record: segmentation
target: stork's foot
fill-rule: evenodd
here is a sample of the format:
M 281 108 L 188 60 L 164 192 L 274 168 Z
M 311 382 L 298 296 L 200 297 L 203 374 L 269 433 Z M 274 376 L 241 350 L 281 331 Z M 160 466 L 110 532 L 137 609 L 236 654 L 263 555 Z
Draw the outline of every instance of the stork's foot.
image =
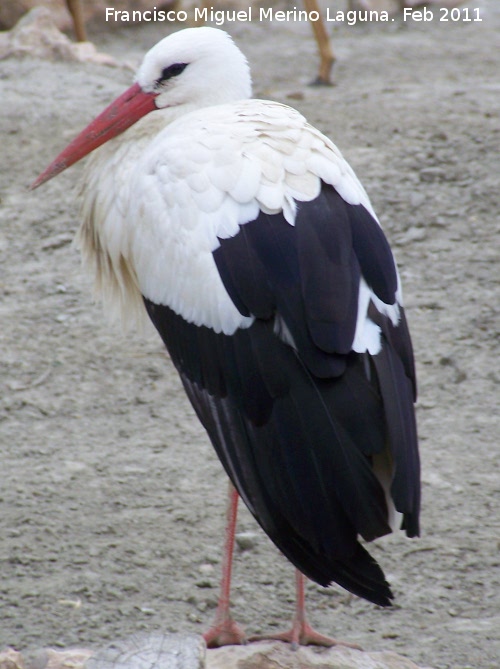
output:
M 328 77 L 324 77 L 320 75 L 314 79 L 314 80 L 309 83 L 309 86 L 314 87 L 332 87 L 335 85 L 331 80 L 329 76 Z
M 334 639 L 316 632 L 307 622 L 296 622 L 290 630 L 283 632 L 274 634 L 254 636 L 250 638 L 250 642 L 261 640 L 277 640 L 287 642 L 291 644 L 293 649 L 297 649 L 301 645 L 313 645 L 325 647 L 330 647 L 338 645 L 360 650 L 362 650 L 358 645 Z
M 217 618 L 214 624 L 208 631 L 203 634 L 204 639 L 208 648 L 216 648 L 228 645 L 239 645 L 246 644 L 248 640 L 244 631 L 229 615 L 219 620 Z

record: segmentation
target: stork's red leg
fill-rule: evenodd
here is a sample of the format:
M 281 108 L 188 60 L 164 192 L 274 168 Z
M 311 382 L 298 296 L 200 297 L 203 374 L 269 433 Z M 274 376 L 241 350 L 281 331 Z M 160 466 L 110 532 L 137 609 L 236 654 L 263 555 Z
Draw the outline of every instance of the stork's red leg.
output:
M 306 618 L 305 609 L 305 588 L 304 581 L 305 577 L 296 569 L 296 609 L 291 629 L 285 632 L 251 637 L 249 641 L 268 639 L 279 640 L 291 643 L 296 648 L 300 645 L 313 645 L 329 647 L 337 645 L 343 645 L 351 648 L 360 649 L 357 645 L 337 640 L 321 634 L 317 632 L 311 627 Z
M 246 643 L 247 639 L 245 633 L 235 622 L 230 613 L 230 589 L 237 514 L 238 494 L 230 482 L 227 516 L 226 539 L 222 568 L 222 574 L 220 595 L 213 625 L 203 636 L 208 648 L 213 648 L 228 645 L 237 645 Z

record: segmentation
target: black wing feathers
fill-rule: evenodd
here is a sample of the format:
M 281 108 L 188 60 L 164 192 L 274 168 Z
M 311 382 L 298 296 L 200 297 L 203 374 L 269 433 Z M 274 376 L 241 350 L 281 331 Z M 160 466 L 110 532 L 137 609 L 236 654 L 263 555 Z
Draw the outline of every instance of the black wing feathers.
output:
M 267 280 L 265 268 L 248 237 L 248 226 L 242 226 L 236 238 L 221 240 L 221 246 L 225 250 L 215 250 L 214 255 L 220 276 L 234 304 L 243 315 L 248 316 L 253 313 L 257 318 L 268 319 L 273 318 L 276 308 L 276 302 Z
M 349 217 L 353 240 L 353 248 L 360 265 L 364 279 L 382 301 L 392 305 L 397 288 L 397 274 L 391 250 L 387 240 L 380 226 L 375 224 L 372 215 L 362 206 L 349 207 Z M 339 194 L 332 195 L 332 190 L 329 190 L 329 197 L 340 198 Z
M 392 498 L 404 515 L 403 526 L 411 537 L 418 533 L 419 471 L 416 432 L 412 403 L 415 386 L 413 356 L 404 314 L 396 327 L 372 305 L 372 318 L 382 330 L 383 351 L 375 356 L 351 351 L 357 321 L 358 295 L 361 274 L 380 300 L 393 304 L 397 287 L 397 276 L 390 249 L 381 229 L 365 208 L 346 204 L 333 188 L 325 186 L 314 202 L 299 203 L 294 227 L 281 216 L 261 213 L 256 220 L 242 225 L 237 236 L 222 240 L 212 255 L 229 296 L 242 315 L 255 317 L 254 324 L 231 335 L 218 334 L 209 328 L 189 323 L 169 308 L 145 300 L 146 308 L 168 349 L 190 399 L 236 489 L 267 534 L 298 569 L 323 586 L 334 581 L 354 593 L 380 605 L 389 605 L 392 595 L 380 568 L 358 541 L 358 535 L 369 541 L 390 532 L 386 492 L 371 465 L 378 455 L 393 463 Z
M 373 357 L 381 390 L 391 451 L 395 467 L 395 474 L 391 488 L 391 493 L 398 511 L 404 514 L 402 526 L 409 537 L 419 536 L 420 484 L 420 468 L 415 417 L 413 409 L 413 389 L 411 380 L 407 377 L 401 360 L 386 341 L 380 354 Z
M 311 203 L 299 203 L 295 226 L 302 295 L 305 307 L 309 331 L 315 345 L 326 352 L 346 354 L 350 351 L 355 333 L 360 272 L 358 261 L 353 251 L 352 232 L 344 201 L 322 195 Z M 331 225 L 331 220 L 335 220 L 335 226 Z
M 227 472 L 250 510 L 276 545 L 307 576 L 324 585 L 334 580 L 356 594 L 381 605 L 389 604 L 392 595 L 380 569 L 368 554 L 358 546 L 356 537 L 359 532 L 369 539 L 390 532 L 386 519 L 386 503 L 382 488 L 372 473 L 368 457 L 353 441 L 365 428 L 364 441 L 369 440 L 370 420 L 358 420 L 355 402 L 340 403 L 337 417 L 335 399 L 346 383 L 355 389 L 362 363 L 355 355 L 349 359 L 346 373 L 333 381 L 339 388 L 323 392 L 292 349 L 276 337 L 271 322 L 256 321 L 252 327 L 229 336 L 188 323 L 167 307 L 155 305 L 146 300 L 146 307 L 179 370 L 185 389 Z M 202 338 L 211 343 L 212 355 L 225 370 L 225 394 L 210 395 L 206 388 L 217 385 L 219 379 L 201 381 L 207 369 L 201 364 L 186 364 L 187 359 L 195 358 L 209 345 L 199 345 Z M 256 378 L 256 370 L 259 377 L 258 386 L 262 390 L 258 412 L 248 403 L 247 391 Z M 254 365 L 244 365 L 237 361 L 245 353 L 254 360 Z M 367 397 L 374 393 L 366 378 L 362 376 Z M 272 363 L 268 366 L 259 364 L 260 359 Z M 349 430 L 343 424 L 346 420 L 353 425 Z M 179 365 L 181 348 L 184 364 Z M 372 399 L 372 412 L 377 410 Z M 260 419 L 268 415 L 266 423 Z

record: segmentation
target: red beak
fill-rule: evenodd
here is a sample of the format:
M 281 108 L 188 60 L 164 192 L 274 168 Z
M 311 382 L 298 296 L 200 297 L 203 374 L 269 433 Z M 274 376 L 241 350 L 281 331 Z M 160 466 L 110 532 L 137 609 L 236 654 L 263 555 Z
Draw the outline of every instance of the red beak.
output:
M 30 187 L 30 191 L 49 180 L 100 146 L 123 132 L 145 115 L 150 112 L 157 109 L 155 103 L 156 93 L 146 93 L 140 88 L 139 84 L 135 83 L 113 102 L 82 131 L 57 157 L 33 183 Z

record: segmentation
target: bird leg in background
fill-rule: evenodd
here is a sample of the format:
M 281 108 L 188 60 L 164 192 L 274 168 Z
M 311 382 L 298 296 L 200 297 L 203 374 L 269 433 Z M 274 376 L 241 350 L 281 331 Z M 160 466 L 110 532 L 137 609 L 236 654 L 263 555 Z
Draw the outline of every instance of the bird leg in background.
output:
M 77 41 L 79 42 L 83 42 L 87 41 L 87 37 L 86 32 L 82 6 L 80 0 L 66 0 L 67 7 L 71 14 L 73 21 L 74 29 Z
M 334 639 L 316 632 L 307 621 L 305 611 L 305 576 L 298 570 L 296 570 L 296 608 L 291 630 L 284 632 L 266 635 L 251 636 L 250 641 L 265 640 L 278 640 L 291 643 L 293 648 L 297 648 L 300 645 L 312 645 L 328 647 L 340 645 L 356 649 L 361 649 L 356 644 L 340 641 Z
M 226 536 L 222 568 L 220 595 L 214 622 L 211 628 L 203 634 L 207 647 L 212 648 L 228 645 L 238 645 L 246 643 L 247 639 L 244 632 L 231 617 L 230 610 L 230 596 L 231 578 L 238 504 L 238 494 L 234 487 L 229 482 Z
M 330 77 L 331 70 L 335 60 L 330 40 L 322 17 L 320 11 L 317 0 L 304 0 L 304 6 L 308 12 L 317 12 L 319 19 L 318 21 L 310 21 L 318 48 L 320 57 L 320 64 L 317 78 L 312 83 L 312 85 L 324 85 L 328 86 L 332 85 Z

